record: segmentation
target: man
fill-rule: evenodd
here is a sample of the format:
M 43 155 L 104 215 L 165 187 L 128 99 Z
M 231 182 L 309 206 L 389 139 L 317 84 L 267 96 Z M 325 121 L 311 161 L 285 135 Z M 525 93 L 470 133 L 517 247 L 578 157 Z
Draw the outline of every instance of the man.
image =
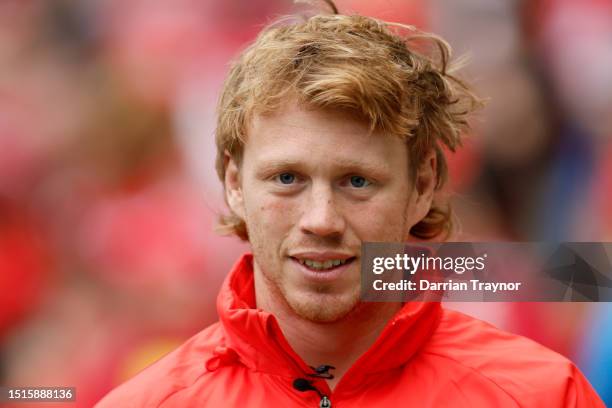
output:
M 217 169 L 224 185 L 231 214 L 221 219 L 223 229 L 249 241 L 253 251 L 240 259 L 226 280 L 217 300 L 220 320 L 110 394 L 97 406 L 123 407 L 396 406 L 513 406 L 603 406 L 585 379 L 569 361 L 531 341 L 502 332 L 468 316 L 442 309 L 439 303 L 360 303 L 360 247 L 364 241 L 386 242 L 445 238 L 451 231 L 450 211 L 434 201 L 434 192 L 444 184 L 446 169 L 442 148 L 455 149 L 469 113 L 480 104 L 463 83 L 448 73 L 449 46 L 437 37 L 361 16 L 315 15 L 304 21 L 287 21 L 267 27 L 232 67 L 221 97 L 216 138 L 218 148 Z M 416 51 L 429 43 L 440 49 L 441 63 Z

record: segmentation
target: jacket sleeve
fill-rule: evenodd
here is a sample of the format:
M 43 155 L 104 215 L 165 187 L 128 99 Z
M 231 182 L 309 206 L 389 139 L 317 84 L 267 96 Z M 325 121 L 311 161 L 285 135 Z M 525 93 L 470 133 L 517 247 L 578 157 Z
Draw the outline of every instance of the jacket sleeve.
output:
M 565 401 L 564 408 L 605 408 L 605 405 L 591 385 L 581 372 L 574 366 L 572 375 L 569 380 L 566 390 Z

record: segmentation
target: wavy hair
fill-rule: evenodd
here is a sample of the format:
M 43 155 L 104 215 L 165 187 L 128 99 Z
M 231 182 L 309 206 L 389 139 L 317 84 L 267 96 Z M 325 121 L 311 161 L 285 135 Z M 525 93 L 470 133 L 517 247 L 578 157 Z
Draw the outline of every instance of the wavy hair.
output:
M 289 98 L 297 98 L 299 102 L 315 108 L 351 110 L 369 123 L 372 130 L 380 130 L 404 139 L 407 143 L 413 178 L 426 154 L 433 149 L 437 157 L 436 191 L 446 183 L 448 170 L 443 152 L 445 148 L 453 152 L 461 143 L 461 135 L 469 128 L 468 116 L 483 104 L 464 82 L 454 75 L 455 69 L 450 62 L 451 50 L 447 42 L 433 34 L 422 32 L 410 26 L 358 15 L 340 15 L 331 1 L 326 0 L 333 14 L 319 14 L 309 17 L 286 17 L 267 26 L 233 64 L 224 85 L 218 107 L 216 134 L 217 155 L 216 169 L 221 181 L 225 176 L 224 154 L 226 150 L 239 164 L 247 135 L 246 130 L 253 115 L 274 112 Z M 447 239 L 453 229 L 453 218 L 450 206 L 435 199 L 428 214 L 410 230 L 410 234 L 421 240 Z M 245 222 L 235 213 L 220 216 L 218 231 L 248 240 Z

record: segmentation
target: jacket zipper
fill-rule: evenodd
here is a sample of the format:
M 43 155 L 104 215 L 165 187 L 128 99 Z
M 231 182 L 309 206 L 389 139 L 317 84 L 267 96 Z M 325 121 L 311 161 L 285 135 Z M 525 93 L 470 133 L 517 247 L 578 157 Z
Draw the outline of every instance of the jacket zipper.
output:
M 319 408 L 331 408 L 331 402 L 327 396 L 323 395 L 321 398 L 319 405 Z

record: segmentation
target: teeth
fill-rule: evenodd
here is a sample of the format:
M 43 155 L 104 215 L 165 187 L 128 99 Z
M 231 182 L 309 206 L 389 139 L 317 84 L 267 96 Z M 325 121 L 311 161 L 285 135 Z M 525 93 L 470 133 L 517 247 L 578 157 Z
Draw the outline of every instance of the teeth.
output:
M 308 259 L 297 259 L 303 265 L 305 265 L 312 269 L 321 270 L 329 269 L 346 263 L 347 260 L 342 260 L 338 259 L 334 260 L 328 260 L 321 262 Z

